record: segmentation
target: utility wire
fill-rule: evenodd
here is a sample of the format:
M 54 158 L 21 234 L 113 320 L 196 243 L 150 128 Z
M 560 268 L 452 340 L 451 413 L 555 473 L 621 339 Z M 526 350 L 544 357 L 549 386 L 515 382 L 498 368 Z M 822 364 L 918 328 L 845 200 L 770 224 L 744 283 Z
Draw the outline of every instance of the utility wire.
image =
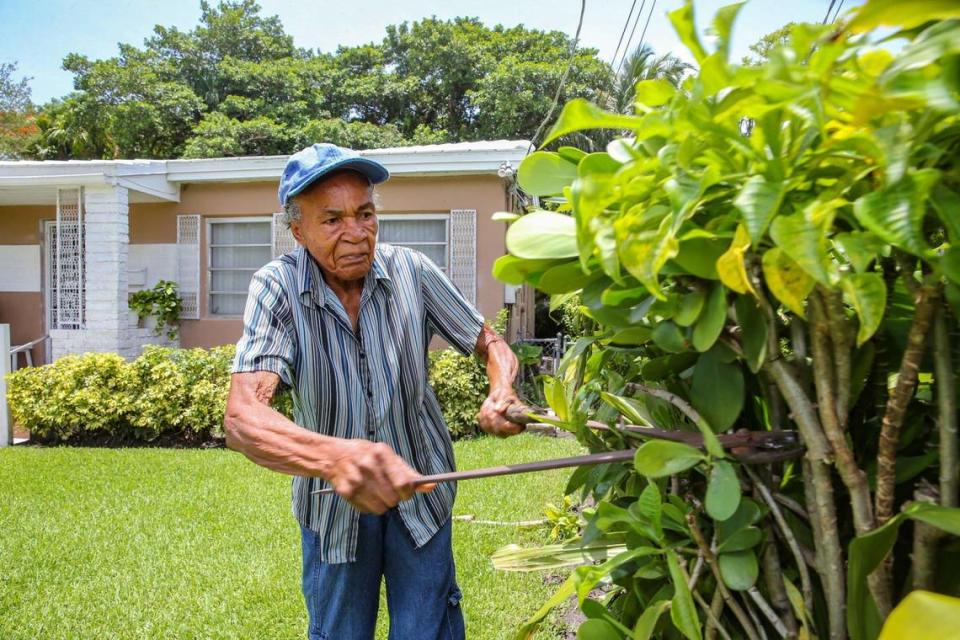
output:
M 574 40 L 571 45 L 568 65 L 560 81 L 550 109 L 531 139 L 528 150 L 528 154 L 534 148 L 536 141 L 546 124 L 550 119 L 557 105 L 564 86 L 575 59 L 585 12 L 586 0 L 581 0 L 581 8 L 577 27 Z
M 836 0 L 830 0 L 828 8 L 825 16 L 823 20 L 822 24 L 826 24 L 829 20 L 830 14 L 832 13 Z
M 615 75 L 615 77 L 618 77 L 625 61 L 630 51 L 630 45 L 633 39 L 639 19 L 641 18 L 644 8 L 646 0 L 642 0 L 640 11 L 637 14 L 633 26 L 631 30 L 631 34 L 627 41 L 625 48 Z
M 835 23 L 838 18 L 840 12 L 844 3 L 844 0 L 840 0 L 833 18 L 832 22 Z
M 618 56 L 623 39 L 632 17 L 637 0 L 633 0 L 631 7 L 626 20 L 616 47 L 615 52 L 611 60 L 611 69 L 612 69 Z
M 640 40 L 638 44 L 638 50 L 643 46 L 646 32 L 650 22 L 652 14 L 655 9 L 657 0 L 653 0 L 652 6 L 647 18 L 644 28 L 641 34 Z

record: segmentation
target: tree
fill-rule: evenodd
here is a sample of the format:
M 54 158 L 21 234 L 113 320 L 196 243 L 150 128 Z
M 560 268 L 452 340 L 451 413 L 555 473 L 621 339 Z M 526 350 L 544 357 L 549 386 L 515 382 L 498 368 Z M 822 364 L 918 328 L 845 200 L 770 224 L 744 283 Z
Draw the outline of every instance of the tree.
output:
M 685 62 L 670 53 L 657 56 L 651 46 L 645 43 L 628 55 L 619 72 L 613 80 L 613 88 L 607 102 L 607 109 L 619 113 L 634 113 L 635 88 L 638 82 L 647 80 L 662 79 L 677 87 L 685 75 L 693 69 L 693 65 Z
M 17 159 L 23 155 L 39 131 L 34 121 L 35 117 L 34 107 L 31 100 L 30 78 L 24 77 L 18 80 L 14 78 L 18 67 L 17 63 L 0 63 L 0 159 Z
M 63 67 L 74 74 L 75 93 L 47 105 L 38 121 L 42 137 L 34 152 L 40 157 L 194 157 L 214 154 L 289 153 L 320 135 L 359 147 L 530 136 L 547 115 L 564 72 L 571 67 L 559 99 L 592 98 L 609 89 L 609 70 L 589 48 L 575 51 L 571 61 L 571 39 L 563 33 L 487 26 L 472 17 L 445 21 L 433 18 L 389 27 L 382 41 L 321 54 L 296 48 L 277 17 L 261 17 L 259 6 L 251 0 L 236 0 L 213 5 L 203 2 L 200 24 L 189 32 L 157 25 L 142 48 L 121 44 L 119 56 L 98 61 L 74 54 L 66 56 Z
M 587 617 L 577 637 L 699 638 L 719 627 L 724 637 L 811 637 L 874 640 L 896 601 L 912 588 L 957 595 L 958 545 L 960 512 L 955 360 L 960 311 L 960 100 L 960 76 L 951 72 L 960 61 L 960 7 L 944 8 L 938 23 L 906 4 L 869 0 L 839 35 L 832 25 L 796 25 L 786 42 L 755 67 L 728 63 L 729 37 L 739 5 L 723 9 L 713 21 L 720 45 L 707 52 L 695 33 L 691 3 L 669 14 L 679 36 L 701 67 L 679 89 L 659 78 L 638 83 L 635 114 L 614 114 L 579 99 L 567 104 L 545 141 L 596 128 L 628 131 L 604 152 L 588 154 L 569 148 L 531 153 L 518 169 L 519 186 L 555 210 L 535 210 L 511 222 L 494 274 L 510 284 L 532 284 L 559 304 L 577 294 L 598 329 L 571 347 L 558 374 L 544 383 L 544 395 L 559 424 L 593 451 L 637 449 L 630 462 L 579 468 L 567 487 L 593 499 L 578 541 L 536 549 L 506 548 L 494 562 L 522 569 L 578 566 L 554 596 L 517 635 L 527 639 L 551 607 L 575 595 Z M 878 25 L 895 26 L 906 43 L 895 55 L 870 45 Z M 737 127 L 741 115 L 757 120 L 747 137 Z M 913 614 L 911 633 L 921 636 L 924 618 Z M 605 584 L 602 602 L 588 598 L 599 584 Z
M 742 57 L 742 64 L 747 65 L 758 65 L 769 59 L 770 53 L 775 50 L 783 48 L 789 41 L 793 28 L 798 24 L 794 22 L 788 22 L 787 24 L 763 36 L 756 42 L 747 48 L 754 54 Z

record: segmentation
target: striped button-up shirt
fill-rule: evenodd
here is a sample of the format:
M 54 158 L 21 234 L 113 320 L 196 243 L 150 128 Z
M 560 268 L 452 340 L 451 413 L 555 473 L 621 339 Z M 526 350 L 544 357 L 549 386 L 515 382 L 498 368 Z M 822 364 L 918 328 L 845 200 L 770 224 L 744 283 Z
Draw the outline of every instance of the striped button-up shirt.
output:
M 253 275 L 244 314 L 244 327 L 233 367 L 234 372 L 272 371 L 296 391 L 294 417 L 297 424 L 312 431 L 337 438 L 365 439 L 386 443 L 417 471 L 426 475 L 454 470 L 452 445 L 436 396 L 427 382 L 427 351 L 432 337 L 438 334 L 464 355 L 473 352 L 484 321 L 436 265 L 418 251 L 378 243 L 371 269 L 363 283 L 357 332 L 338 297 L 327 285 L 317 264 L 303 247 L 272 261 Z M 300 523 L 321 534 L 321 560 L 332 564 L 355 560 L 359 512 L 338 495 L 311 495 L 312 491 L 329 485 L 316 477 L 294 477 L 292 490 L 293 512 Z M 456 491 L 454 483 L 441 483 L 432 493 L 420 493 L 397 506 L 402 519 L 418 547 L 426 543 L 449 520 Z

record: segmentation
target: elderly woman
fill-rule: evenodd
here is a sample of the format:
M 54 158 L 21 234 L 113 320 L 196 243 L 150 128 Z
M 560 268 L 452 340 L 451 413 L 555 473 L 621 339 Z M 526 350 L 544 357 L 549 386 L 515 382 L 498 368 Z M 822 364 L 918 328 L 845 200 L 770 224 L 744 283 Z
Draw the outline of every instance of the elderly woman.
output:
M 414 487 L 420 475 L 448 472 L 454 467 L 451 443 L 436 397 L 427 383 L 426 353 L 432 337 L 438 334 L 462 353 L 475 353 L 486 362 L 491 389 L 477 419 L 484 430 L 505 437 L 522 429 L 506 419 L 506 410 L 518 402 L 512 387 L 518 364 L 507 344 L 493 332 L 436 265 L 417 251 L 378 243 L 374 186 L 390 177 L 383 165 L 332 144 L 316 144 L 290 157 L 281 179 L 278 195 L 299 248 L 261 268 L 252 279 L 244 316 L 244 331 L 237 350 L 225 420 L 227 444 L 262 466 L 293 476 L 293 511 L 302 531 L 303 591 L 309 614 L 308 639 L 361 640 L 374 637 L 381 580 L 385 579 L 392 640 L 462 639 L 464 634 L 451 547 L 451 512 L 456 490 L 453 484 Z M 295 424 L 268 406 L 281 381 L 296 392 Z M 335 494 L 317 495 L 314 490 L 331 486 Z

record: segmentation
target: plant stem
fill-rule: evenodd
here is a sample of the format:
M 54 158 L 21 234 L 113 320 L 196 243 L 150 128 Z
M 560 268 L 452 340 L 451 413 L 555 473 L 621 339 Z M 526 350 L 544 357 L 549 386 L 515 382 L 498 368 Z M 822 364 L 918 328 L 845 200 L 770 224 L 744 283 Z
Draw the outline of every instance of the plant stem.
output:
M 952 362 L 952 354 L 947 323 L 946 311 L 941 305 L 935 316 L 933 337 L 934 343 L 935 384 L 937 393 L 938 411 L 940 464 L 939 469 L 940 504 L 945 507 L 958 507 L 958 484 L 960 484 L 960 461 L 958 461 L 958 428 L 956 380 Z
M 771 603 L 779 618 L 783 622 L 787 638 L 796 638 L 798 631 L 797 621 L 790 604 L 783 581 L 782 567 L 776 543 L 767 544 L 762 555 L 762 564 L 765 586 L 770 595 Z M 773 540 L 773 531 L 769 523 L 765 523 L 763 530 L 768 540 Z
M 933 590 L 935 585 L 937 554 L 937 549 L 942 533 L 937 529 L 923 522 L 915 521 L 912 553 L 913 589 Z M 937 503 L 933 488 L 928 484 L 921 481 L 921 485 L 915 490 L 914 497 L 915 502 Z M 927 489 L 922 485 L 927 484 Z
M 703 428 L 710 429 L 705 419 L 686 401 L 675 394 L 666 390 L 635 383 L 628 383 L 627 390 L 631 392 L 640 393 L 661 399 L 673 405 L 678 409 L 694 423 Z
M 882 422 L 877 460 L 876 495 L 876 522 L 882 525 L 892 517 L 894 504 L 896 456 L 900 432 L 907 408 L 916 388 L 919 367 L 922 360 L 928 332 L 939 301 L 940 292 L 938 286 L 927 284 L 920 288 L 913 318 L 907 337 L 907 345 L 902 358 L 896 385 L 889 395 Z
M 760 611 L 782 638 L 792 637 L 796 637 L 796 630 L 792 633 L 788 630 L 784 622 L 777 614 L 772 607 L 763 597 L 754 585 L 748 589 L 747 593 Z
M 698 591 L 694 591 L 693 595 L 699 606 L 703 609 L 707 619 L 707 623 L 705 627 L 705 640 L 714 640 L 718 631 L 725 640 L 731 640 L 731 637 L 721 624 L 719 618 L 723 611 L 724 603 L 721 592 L 716 588 L 712 599 L 712 603 L 708 605 Z
M 872 530 L 875 525 L 867 476 L 858 466 L 852 451 L 849 446 L 837 413 L 838 400 L 835 395 L 835 388 L 840 386 L 835 377 L 836 369 L 831 364 L 830 342 L 832 337 L 827 317 L 826 306 L 819 295 L 810 296 L 811 338 L 812 356 L 814 372 L 814 384 L 817 396 L 817 405 L 821 423 L 834 453 L 834 462 L 841 478 L 850 494 L 855 526 L 858 535 L 862 535 Z
M 806 461 L 804 473 L 805 491 L 815 537 L 818 569 L 824 588 L 830 626 L 829 637 L 833 640 L 841 640 L 846 637 L 845 607 L 844 565 L 839 539 L 834 492 L 828 463 L 829 445 L 824 435 L 812 404 L 788 365 L 781 357 L 767 363 L 765 367 L 775 381 L 789 408 L 807 447 Z
M 782 511 L 773 496 L 770 490 L 762 480 L 753 470 L 744 468 L 753 483 L 755 490 L 770 509 L 776 523 L 793 556 L 800 575 L 801 585 L 805 606 L 808 611 L 812 611 L 814 606 L 812 582 L 799 544 L 783 515 Z M 783 589 L 782 576 L 780 576 L 780 588 Z
M 716 558 L 699 528 L 696 522 L 696 516 L 693 512 L 686 516 L 688 526 L 695 541 L 704 556 L 706 562 L 714 576 L 717 586 L 727 607 L 731 609 L 747 636 L 751 640 L 761 640 L 749 617 L 728 589 L 720 574 Z
M 830 330 L 830 339 L 833 346 L 833 361 L 835 372 L 836 389 L 835 394 L 835 408 L 837 420 L 842 431 L 846 430 L 849 413 L 850 397 L 851 393 L 852 361 L 851 357 L 852 335 L 848 323 L 841 296 L 839 292 L 826 290 L 821 287 L 828 322 Z

